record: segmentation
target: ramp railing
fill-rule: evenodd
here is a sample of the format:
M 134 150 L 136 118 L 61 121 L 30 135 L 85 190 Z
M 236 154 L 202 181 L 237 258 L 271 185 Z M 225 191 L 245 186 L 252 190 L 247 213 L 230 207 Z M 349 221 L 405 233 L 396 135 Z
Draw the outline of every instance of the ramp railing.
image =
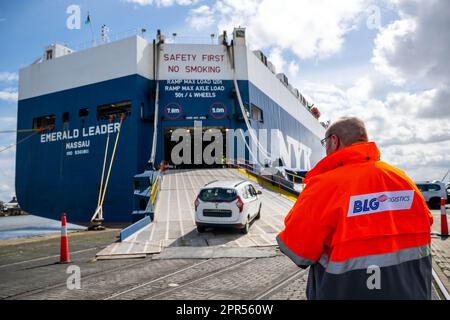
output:
M 291 198 L 297 198 L 304 187 L 304 182 L 303 184 L 304 177 L 288 172 L 283 172 L 274 168 L 261 168 L 256 164 L 244 159 L 226 159 L 226 165 L 227 167 L 239 169 L 249 177 L 252 176 L 262 187 L 267 187 L 273 191 L 289 196 Z M 263 174 L 263 169 L 270 169 L 274 170 L 274 174 Z M 301 183 L 295 183 L 299 181 Z
M 156 204 L 157 197 L 160 189 L 161 181 L 161 176 L 159 172 L 151 170 L 147 170 L 142 173 L 134 176 L 134 190 L 132 220 L 134 222 L 146 216 L 150 216 L 151 220 L 153 220 L 154 212 Z

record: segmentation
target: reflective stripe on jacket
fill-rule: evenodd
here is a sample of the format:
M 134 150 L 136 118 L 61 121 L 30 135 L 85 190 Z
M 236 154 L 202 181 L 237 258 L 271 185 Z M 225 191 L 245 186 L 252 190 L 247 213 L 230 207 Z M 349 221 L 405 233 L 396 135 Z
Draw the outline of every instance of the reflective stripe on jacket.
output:
M 431 299 L 431 282 L 430 227 L 433 222 L 433 218 L 419 190 L 404 172 L 380 160 L 380 154 L 375 142 L 354 144 L 331 154 L 320 161 L 307 175 L 305 180 L 306 186 L 285 219 L 285 228 L 277 237 L 280 250 L 301 267 L 311 266 L 308 282 L 307 295 L 308 299 Z

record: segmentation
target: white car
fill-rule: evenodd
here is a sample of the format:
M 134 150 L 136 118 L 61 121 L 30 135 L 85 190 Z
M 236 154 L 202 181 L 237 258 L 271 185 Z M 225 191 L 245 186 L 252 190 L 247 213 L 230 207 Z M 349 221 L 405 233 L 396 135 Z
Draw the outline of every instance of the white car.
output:
M 430 209 L 440 209 L 440 202 L 441 198 L 447 199 L 447 193 L 445 188 L 445 184 L 439 181 L 431 181 L 433 182 L 425 181 L 420 181 L 415 183 L 421 192 Z
M 244 234 L 248 233 L 251 221 L 260 218 L 261 210 L 261 201 L 260 197 L 261 191 L 257 191 L 251 182 L 241 180 L 235 180 L 231 181 L 214 181 L 207 184 L 201 188 L 195 202 L 195 219 L 198 232 L 203 233 L 207 227 L 232 227 L 240 229 Z

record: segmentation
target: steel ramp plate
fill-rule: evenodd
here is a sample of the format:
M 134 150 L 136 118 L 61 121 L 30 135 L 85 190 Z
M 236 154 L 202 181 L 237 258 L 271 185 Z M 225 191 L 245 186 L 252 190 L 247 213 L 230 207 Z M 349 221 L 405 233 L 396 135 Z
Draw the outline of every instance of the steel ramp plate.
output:
M 152 257 L 154 260 L 177 259 L 201 259 L 224 258 L 264 258 L 277 256 L 278 252 L 274 247 L 251 247 L 247 248 L 227 247 L 203 247 L 199 248 L 191 247 L 184 247 L 186 248 L 176 247 L 167 248 L 162 252 Z
M 195 224 L 195 216 L 193 204 L 199 189 L 205 184 L 214 180 L 233 180 L 237 179 L 250 180 L 235 169 L 195 169 L 193 170 L 171 170 L 166 173 L 162 181 L 161 189 L 157 203 L 153 222 L 122 242 L 112 244 L 98 253 L 96 257 L 111 257 L 116 256 L 120 257 L 158 254 L 165 248 L 180 248 L 192 251 L 199 250 L 199 255 L 209 252 L 207 247 L 214 247 L 216 251 L 220 249 L 233 248 L 257 248 L 277 245 L 276 237 L 283 227 L 283 219 L 294 203 L 290 200 L 270 190 L 263 189 L 261 219 L 253 221 L 248 234 L 245 235 L 234 229 L 209 229 L 204 233 L 198 233 Z
M 124 256 L 129 255 L 137 255 L 141 254 L 146 255 L 160 253 L 162 249 L 161 241 L 150 241 L 146 242 L 118 242 L 110 245 L 96 254 L 96 257 L 120 255 Z

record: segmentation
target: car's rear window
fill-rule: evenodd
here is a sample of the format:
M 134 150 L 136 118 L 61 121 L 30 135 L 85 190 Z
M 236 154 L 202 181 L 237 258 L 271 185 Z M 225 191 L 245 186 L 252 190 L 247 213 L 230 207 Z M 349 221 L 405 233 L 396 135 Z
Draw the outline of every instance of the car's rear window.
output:
M 416 184 L 416 185 L 421 192 L 428 191 L 428 189 L 427 185 L 420 184 Z
M 429 191 L 440 191 L 441 189 L 442 188 L 438 185 L 436 184 L 433 184 L 429 185 Z
M 417 188 L 418 187 L 420 191 L 424 192 L 425 191 L 440 191 L 441 189 L 441 187 L 439 185 L 435 184 L 417 184 Z
M 230 202 L 235 200 L 237 196 L 237 192 L 233 189 L 221 188 L 210 188 L 206 189 L 202 189 L 199 195 L 200 200 L 204 201 L 205 202 Z

